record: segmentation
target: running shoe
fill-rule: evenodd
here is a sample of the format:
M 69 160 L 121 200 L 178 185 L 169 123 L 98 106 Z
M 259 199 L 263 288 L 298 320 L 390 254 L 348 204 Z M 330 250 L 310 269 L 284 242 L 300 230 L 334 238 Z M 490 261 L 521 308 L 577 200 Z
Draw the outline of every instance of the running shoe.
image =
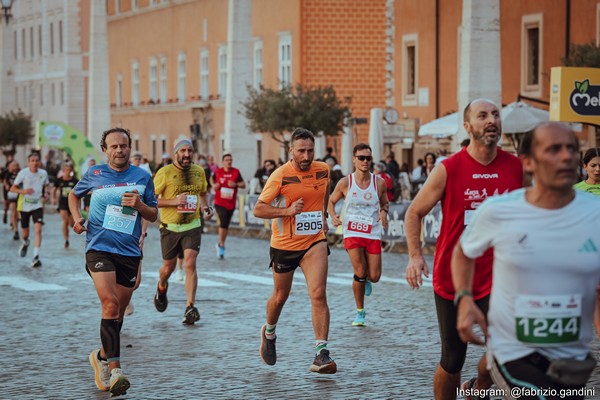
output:
M 94 370 L 95 376 L 95 383 L 98 388 L 103 391 L 108 391 L 110 386 L 110 380 L 111 376 L 108 361 L 103 361 L 98 358 L 100 352 L 100 348 L 91 352 L 89 356 L 89 361 Z
M 260 354 L 262 359 L 265 364 L 270 365 L 275 365 L 277 357 L 276 356 L 276 337 L 272 339 L 267 339 L 266 334 L 266 324 L 264 324 L 261 329 L 261 339 Z
M 321 351 L 318 355 L 316 355 L 314 360 L 312 364 L 309 369 L 309 371 L 324 374 L 335 374 L 337 371 L 337 366 L 335 362 L 331 359 L 329 355 L 329 351 L 325 349 Z
M 39 256 L 34 256 L 34 258 L 32 260 L 31 266 L 35 268 L 40 267 L 42 266 L 42 262 L 39 260 Z
M 158 288 L 158 283 L 156 293 L 154 299 L 154 304 L 156 309 L 160 312 L 164 312 L 166 309 L 168 305 L 167 291 L 168 289 L 168 282 L 166 282 L 166 286 L 165 291 L 161 293 Z
M 365 296 L 370 296 L 372 292 L 372 286 L 373 288 L 372 281 L 371 283 L 368 279 L 365 283 Z
M 128 316 L 133 314 L 134 312 L 134 306 L 132 302 L 133 301 L 130 301 L 127 306 L 125 310 L 125 315 L 127 315 Z
M 363 327 L 366 326 L 366 318 L 365 320 L 366 313 L 364 309 L 362 311 L 358 311 L 357 310 L 355 319 L 352 323 L 353 326 L 359 326 Z
M 463 393 L 465 393 L 469 393 L 467 391 L 471 392 L 474 387 L 477 378 L 475 377 L 469 380 L 465 381 L 461 386 L 461 389 Z M 485 395 L 482 397 L 475 396 L 471 395 L 467 395 L 465 394 L 464 397 L 465 400 L 490 400 L 489 396 Z
M 20 237 L 18 231 L 15 231 L 13 236 L 13 240 L 15 240 L 16 241 L 20 239 Z
M 119 396 L 125 394 L 130 387 L 130 383 L 125 375 L 123 374 L 122 369 L 118 368 L 111 369 L 110 378 L 110 390 L 111 396 Z
M 194 323 L 200 319 L 200 315 L 196 307 L 192 305 L 188 305 L 186 309 L 184 315 L 183 324 L 188 325 L 194 325 Z
M 29 240 L 25 240 L 27 241 L 23 241 L 20 247 L 19 252 L 20 257 L 25 257 L 27 253 L 27 252 L 30 242 Z
M 225 247 L 218 244 L 216 244 L 217 255 L 219 259 L 224 259 L 225 251 Z

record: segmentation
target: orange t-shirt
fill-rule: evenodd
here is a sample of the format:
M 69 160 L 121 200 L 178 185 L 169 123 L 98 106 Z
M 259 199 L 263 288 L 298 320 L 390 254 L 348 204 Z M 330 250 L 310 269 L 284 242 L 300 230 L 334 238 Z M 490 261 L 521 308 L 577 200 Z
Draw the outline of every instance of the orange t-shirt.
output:
M 276 249 L 294 251 L 308 249 L 313 243 L 326 238 L 323 229 L 323 218 L 326 207 L 324 203 L 329 183 L 329 167 L 325 162 L 312 161 L 309 171 L 300 171 L 295 168 L 290 160 L 271 174 L 258 200 L 277 207 L 286 208 L 301 197 L 304 201 L 304 207 L 301 214 L 291 217 L 274 218 L 272 225 L 271 246 Z

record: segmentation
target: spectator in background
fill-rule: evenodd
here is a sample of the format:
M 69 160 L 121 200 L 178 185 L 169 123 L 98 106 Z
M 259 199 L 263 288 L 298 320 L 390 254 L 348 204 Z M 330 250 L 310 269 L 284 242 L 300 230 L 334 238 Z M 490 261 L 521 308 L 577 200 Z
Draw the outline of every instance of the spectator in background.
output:
M 164 152 L 161 158 L 161 162 L 157 167 L 156 172 L 157 172 L 163 167 L 168 165 L 172 163 L 172 159 L 171 159 L 169 154 Z
M 395 155 L 394 152 L 390 152 L 386 157 L 386 169 L 387 173 L 391 176 L 393 180 L 397 180 L 399 177 L 400 170 L 400 166 L 399 165 L 395 159 Z
M 375 176 L 379 176 L 385 181 L 387 192 L 386 190 L 388 201 L 392 203 L 394 198 L 393 193 L 393 185 L 392 178 L 386 172 L 386 165 L 382 162 L 376 162 L 373 167 Z
M 344 177 L 343 173 L 340 166 L 335 162 L 335 158 L 334 157 L 330 157 L 325 161 L 328 166 L 329 166 L 330 170 L 330 194 L 334 190 L 336 186 L 338 181 Z
M 426 178 L 429 176 L 436 164 L 436 157 L 434 153 L 430 152 L 428 152 L 427 154 L 426 152 L 424 159 L 425 159 L 421 175 Z
M 448 153 L 447 149 L 443 148 L 438 150 L 438 155 L 436 159 L 435 164 L 436 166 L 442 162 L 443 160 L 448 158 Z
M 421 178 L 422 174 L 422 170 L 424 162 L 423 159 L 418 159 L 417 162 L 417 166 L 412 170 L 411 175 L 411 181 L 416 182 L 414 181 L 418 181 Z
M 333 151 L 333 148 L 331 147 L 327 147 L 326 150 L 326 155 L 324 156 L 322 161 L 327 162 L 328 159 L 333 159 L 334 163 L 334 164 L 338 164 L 338 162 L 337 158 L 332 155 Z
M 143 156 L 141 152 L 137 151 L 133 153 L 132 160 L 132 164 L 139 167 L 143 169 L 151 175 L 152 175 L 152 172 L 149 164 L 146 157 Z
M 214 158 L 212 155 L 207 155 L 207 163 L 209 168 L 211 172 L 211 174 L 207 175 L 207 179 L 208 178 L 213 175 L 218 168 L 219 168 L 217 163 L 215 163 Z
M 255 174 L 253 179 L 251 182 L 251 188 L 250 193 L 253 194 L 260 194 L 260 193 L 265 185 L 267 180 L 272 173 L 276 168 L 275 160 L 269 159 L 264 161 L 263 167 L 258 169 Z
M 210 177 L 212 176 L 212 172 L 210 168 L 207 160 L 205 156 L 203 155 L 199 155 L 198 158 L 198 164 L 204 171 L 207 182 L 207 193 L 210 193 L 211 186 L 210 181 Z M 202 223 L 205 220 L 201 219 Z
M 399 198 L 402 200 L 411 200 L 411 185 L 409 175 L 409 168 L 407 163 L 403 163 L 401 167 L 398 181 L 400 189 L 400 193 Z

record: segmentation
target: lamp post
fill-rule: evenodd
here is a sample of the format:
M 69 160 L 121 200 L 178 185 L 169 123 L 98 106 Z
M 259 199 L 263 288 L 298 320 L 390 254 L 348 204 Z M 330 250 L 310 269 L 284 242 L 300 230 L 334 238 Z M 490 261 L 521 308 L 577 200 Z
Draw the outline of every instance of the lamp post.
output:
M 3 17 L 4 15 L 5 23 L 8 24 L 10 19 L 12 16 L 11 11 L 12 5 L 14 0 L 1 0 L 2 13 Z

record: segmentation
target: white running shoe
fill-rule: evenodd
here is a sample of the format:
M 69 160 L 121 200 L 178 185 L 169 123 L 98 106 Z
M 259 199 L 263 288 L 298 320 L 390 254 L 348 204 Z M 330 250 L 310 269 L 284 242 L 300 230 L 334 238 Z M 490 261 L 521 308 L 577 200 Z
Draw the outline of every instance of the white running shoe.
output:
M 101 349 L 98 349 L 91 352 L 89 356 L 89 361 L 94 370 L 95 376 L 95 383 L 98 388 L 103 391 L 108 391 L 110 384 L 110 371 L 109 366 L 107 361 L 102 361 L 97 357 Z
M 110 390 L 111 396 L 117 396 L 121 395 L 126 394 L 126 391 L 130 388 L 130 383 L 127 378 L 123 373 L 122 369 L 118 368 L 111 369 L 110 380 Z

